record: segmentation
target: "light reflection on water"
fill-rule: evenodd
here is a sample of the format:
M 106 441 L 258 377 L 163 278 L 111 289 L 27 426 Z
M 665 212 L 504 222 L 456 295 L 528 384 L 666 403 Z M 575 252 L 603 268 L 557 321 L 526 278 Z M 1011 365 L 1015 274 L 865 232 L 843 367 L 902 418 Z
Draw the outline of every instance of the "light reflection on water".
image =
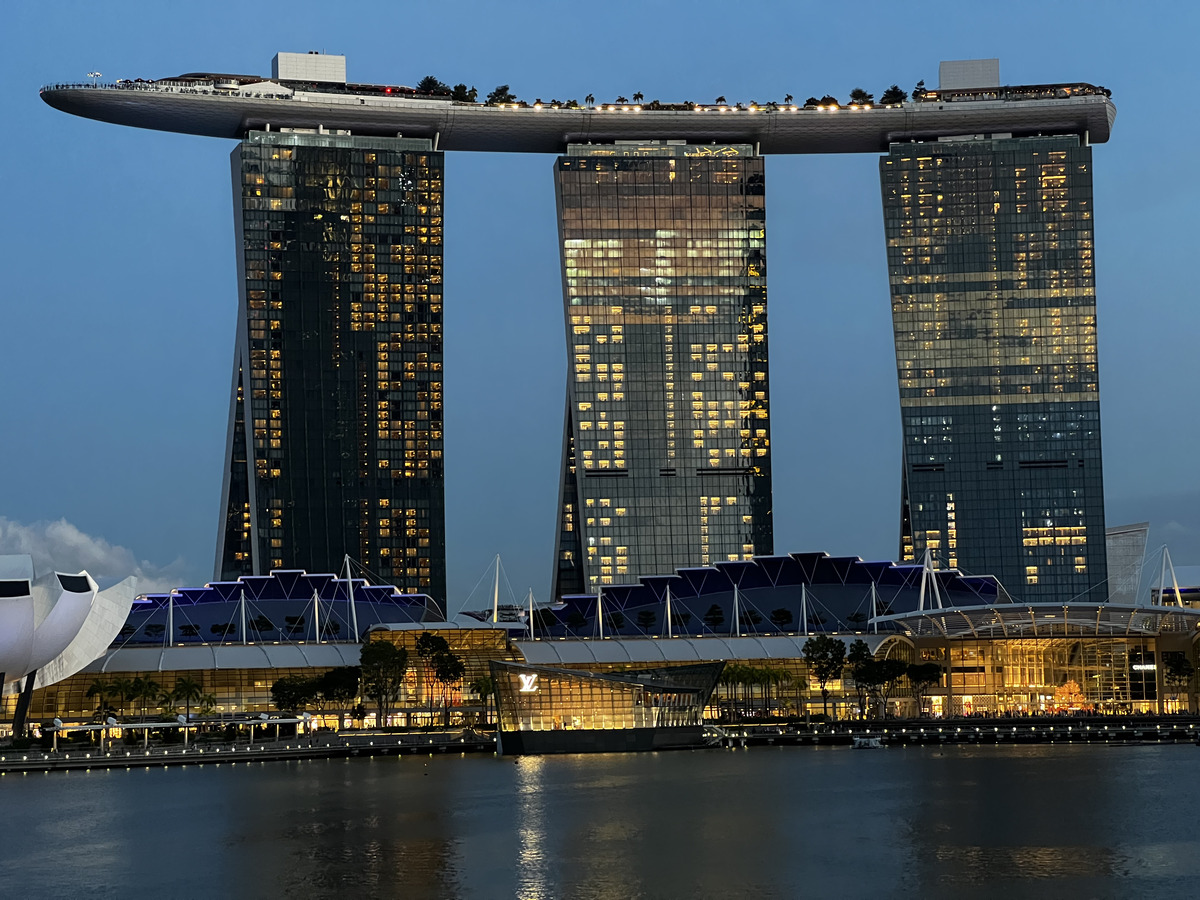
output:
M 418 757 L 13 776 L 0 778 L 0 806 L 5 816 L 0 861 L 2 896 L 177 897 L 519 897 L 533 900 L 697 897 L 1192 897 L 1200 870 L 1200 841 L 1194 839 L 1192 796 L 1200 755 L 1194 746 L 1111 747 L 1057 746 L 899 749 L 863 753 L 826 747 L 537 758 Z

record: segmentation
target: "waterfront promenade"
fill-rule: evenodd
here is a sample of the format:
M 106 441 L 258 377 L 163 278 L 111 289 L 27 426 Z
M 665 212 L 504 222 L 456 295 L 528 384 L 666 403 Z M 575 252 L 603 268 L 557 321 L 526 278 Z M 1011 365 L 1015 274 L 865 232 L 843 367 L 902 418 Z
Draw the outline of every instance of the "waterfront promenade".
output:
M 690 749 L 778 746 L 845 747 L 861 736 L 877 738 L 882 746 L 969 744 L 1143 744 L 1200 743 L 1200 717 L 1187 716 L 1129 717 L 1037 717 L 1016 719 L 890 720 L 886 722 L 844 722 L 832 726 L 786 723 L 707 726 L 705 743 Z M 0 747 L 0 775 L 24 772 L 225 764 L 394 755 L 464 753 L 495 753 L 495 733 L 467 728 L 416 732 L 345 732 L 243 743 L 157 744 L 144 747 L 71 745 L 55 750 L 39 747 L 19 749 Z

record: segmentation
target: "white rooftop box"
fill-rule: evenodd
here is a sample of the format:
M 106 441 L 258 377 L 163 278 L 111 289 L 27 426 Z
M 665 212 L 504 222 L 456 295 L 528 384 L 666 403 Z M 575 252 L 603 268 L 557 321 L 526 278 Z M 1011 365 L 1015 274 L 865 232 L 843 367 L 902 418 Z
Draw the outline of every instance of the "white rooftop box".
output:
M 345 55 L 325 54 L 311 51 L 307 53 L 296 53 L 280 52 L 272 59 L 272 79 L 345 84 L 347 80 Z
M 939 66 L 939 90 L 957 89 L 992 88 L 1001 86 L 998 58 L 949 61 L 942 61 Z

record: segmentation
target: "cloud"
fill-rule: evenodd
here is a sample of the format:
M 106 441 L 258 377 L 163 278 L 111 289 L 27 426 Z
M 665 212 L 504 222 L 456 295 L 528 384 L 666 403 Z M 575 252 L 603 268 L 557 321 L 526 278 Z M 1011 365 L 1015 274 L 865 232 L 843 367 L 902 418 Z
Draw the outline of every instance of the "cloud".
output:
M 64 519 L 50 522 L 37 522 L 27 525 L 0 516 L 0 554 L 28 554 L 33 558 L 35 570 L 38 577 L 55 570 L 65 572 L 88 571 L 102 588 L 134 575 L 138 577 L 138 593 L 166 591 L 179 586 L 187 567 L 181 558 L 164 567 L 158 566 L 144 560 L 139 562 L 130 550 L 85 533 Z

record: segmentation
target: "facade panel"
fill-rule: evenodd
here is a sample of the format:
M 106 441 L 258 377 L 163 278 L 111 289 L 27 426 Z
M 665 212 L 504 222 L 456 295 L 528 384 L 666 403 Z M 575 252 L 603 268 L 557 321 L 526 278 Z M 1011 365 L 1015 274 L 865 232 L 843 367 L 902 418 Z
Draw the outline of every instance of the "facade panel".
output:
M 937 566 L 997 576 L 1014 598 L 1033 602 L 1107 597 L 1097 360 L 1091 150 L 1074 136 L 895 144 L 880 165 L 904 441 L 901 557 L 919 561 L 928 548 Z
M 556 162 L 555 173 L 568 352 L 568 410 L 554 584 L 554 596 L 635 581 L 637 577 L 718 561 L 746 559 L 772 550 L 766 306 L 764 163 L 748 146 L 620 145 L 574 147 Z
M 445 598 L 442 376 L 442 225 L 443 157 L 425 140 L 350 137 L 345 135 L 251 132 L 232 154 L 241 304 L 216 578 L 225 579 L 282 568 L 338 571 L 345 553 L 401 589 Z

